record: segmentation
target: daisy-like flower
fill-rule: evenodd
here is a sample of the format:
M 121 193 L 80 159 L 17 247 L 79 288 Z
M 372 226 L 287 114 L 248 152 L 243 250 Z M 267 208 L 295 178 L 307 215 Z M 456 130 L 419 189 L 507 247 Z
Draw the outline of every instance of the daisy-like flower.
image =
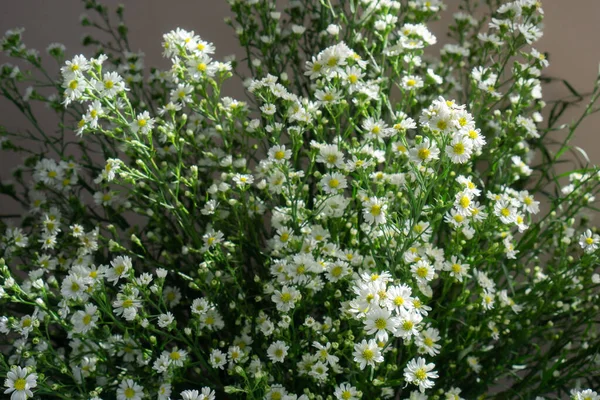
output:
M 330 194 L 337 194 L 341 190 L 347 188 L 347 182 L 345 176 L 337 172 L 325 174 L 320 182 L 324 192 Z
M 499 217 L 501 221 L 505 224 L 514 224 L 516 217 L 516 210 L 514 206 L 507 200 L 502 199 L 497 201 L 494 205 L 494 214 Z
M 479 373 L 481 371 L 482 367 L 480 363 L 478 358 L 474 356 L 468 356 L 466 360 L 469 366 L 475 373 Z
M 448 146 L 446 146 L 446 153 L 450 159 L 452 163 L 459 164 L 463 164 L 469 160 L 472 154 L 472 143 L 468 139 L 461 135 L 456 135 L 452 140 Z
M 114 285 L 116 285 L 120 278 L 126 277 L 128 272 L 132 267 L 132 262 L 130 257 L 126 256 L 119 256 L 112 260 L 111 263 L 112 268 L 109 268 L 106 274 L 106 279 Z
M 117 294 L 117 299 L 113 303 L 114 311 L 117 316 L 122 316 L 128 321 L 133 321 L 137 314 L 137 309 L 142 306 L 141 301 L 138 297 L 140 291 L 136 288 L 131 288 L 130 294 L 120 293 Z
M 416 280 L 421 283 L 425 284 L 433 279 L 435 274 L 435 270 L 434 266 L 425 260 L 420 260 L 411 266 L 411 271 Z
M 285 145 L 277 145 L 270 148 L 268 154 L 270 160 L 276 163 L 282 164 L 291 158 L 292 153 L 291 150 L 286 149 Z
M 143 134 L 146 134 L 151 131 L 154 125 L 154 119 L 150 117 L 149 111 L 145 111 L 139 114 L 136 118 L 130 125 L 131 130 L 134 132 L 139 132 Z
M 111 98 L 113 97 L 125 89 L 125 85 L 122 77 L 118 73 L 114 72 L 108 72 L 104 74 L 102 81 L 98 81 L 96 84 L 96 89 L 100 92 L 103 97 Z
M 271 300 L 276 304 L 277 310 L 282 312 L 286 312 L 295 307 L 295 302 L 301 298 L 300 292 L 292 286 L 283 286 L 281 290 L 275 290 L 272 296 L 271 295 Z
M 97 308 L 94 304 L 85 304 L 85 311 L 81 310 L 75 312 L 71 319 L 71 323 L 74 325 L 73 329 L 75 333 L 85 334 L 91 330 L 96 327 L 96 322 L 98 321 Z
M 388 127 L 386 123 L 382 120 L 376 120 L 373 118 L 368 118 L 362 123 L 362 127 L 365 133 L 365 138 L 382 142 L 384 137 L 385 138 L 395 133 L 395 129 Z
M 423 87 L 423 80 L 421 77 L 413 75 L 409 75 L 411 76 L 404 76 L 402 79 L 402 88 L 406 90 L 415 90 Z
M 409 156 L 411 161 L 417 164 L 423 164 L 439 158 L 440 151 L 435 142 L 427 138 L 424 138 L 422 143 L 409 150 Z
M 413 306 L 412 302 L 413 300 L 411 296 L 412 290 L 407 284 L 402 284 L 398 286 L 392 286 L 388 287 L 386 298 L 386 305 L 390 310 L 394 310 L 398 311 L 402 308 L 406 310 L 410 310 Z
M 359 394 L 357 389 L 348 383 L 343 383 L 336 387 L 334 394 L 337 400 L 359 400 Z
M 353 353 L 354 359 L 359 365 L 362 371 L 367 365 L 374 367 L 376 363 L 384 362 L 384 358 L 379 347 L 374 339 L 367 340 L 363 339 L 361 343 L 355 344 Z
M 10 370 L 7 374 L 4 384 L 7 389 L 3 392 L 6 394 L 12 393 L 10 399 L 13 400 L 25 400 L 34 396 L 31 389 L 37 387 L 37 374 L 33 373 L 29 374 L 27 369 L 18 366 L 15 368 Z
M 131 379 L 124 379 L 117 390 L 117 400 L 141 400 L 143 396 L 143 388 Z
M 416 338 L 416 343 L 419 348 L 418 350 L 420 354 L 426 353 L 432 356 L 439 354 L 439 350 L 441 349 L 441 345 L 437 343 L 441 338 L 438 330 L 430 327 L 425 330 L 421 331 Z
M 288 353 L 289 346 L 288 346 L 282 341 L 276 341 L 270 345 L 267 351 L 267 354 L 270 360 L 274 363 L 283 362 L 285 358 Z
M 577 390 L 575 389 L 571 391 L 571 399 L 574 400 L 600 400 L 600 395 L 596 392 L 590 389 L 581 390 Z
M 224 234 L 220 231 L 216 231 L 212 229 L 203 235 L 203 240 L 205 245 L 203 246 L 202 251 L 207 251 L 211 248 L 223 242 Z
M 410 360 L 404 370 L 404 377 L 407 382 L 417 385 L 422 394 L 427 389 L 432 388 L 435 384 L 431 379 L 439 378 L 437 372 L 432 370 L 436 367 L 433 363 L 426 364 L 426 360 L 419 356 L 418 358 Z
M 579 244 L 586 254 L 590 254 L 597 250 L 599 246 L 600 242 L 600 236 L 597 234 L 593 234 L 589 228 L 580 236 L 579 240 Z
M 224 369 L 224 367 L 227 361 L 227 355 L 218 349 L 213 349 L 210 355 L 210 357 L 209 361 L 212 367 L 215 368 L 220 369 Z
M 338 149 L 337 145 L 324 145 L 320 147 L 319 155 L 317 157 L 316 161 L 322 163 L 326 164 L 327 168 L 335 168 L 342 169 L 344 166 L 344 156 L 342 152 Z
M 250 185 L 254 182 L 254 178 L 252 175 L 246 174 L 235 174 L 233 178 L 233 180 L 237 186 L 241 188 L 245 188 L 249 185 Z
M 445 262 L 443 269 L 450 272 L 450 276 L 455 278 L 460 282 L 462 282 L 464 277 L 468 276 L 468 272 L 469 266 L 468 264 L 463 264 L 456 256 L 452 256 L 450 260 Z
M 201 392 L 197 390 L 185 390 L 180 393 L 182 400 L 215 400 L 215 392 L 209 388 L 206 387 L 201 389 Z
M 394 336 L 403 338 L 405 340 L 409 340 L 412 336 L 417 337 L 419 333 L 419 324 L 422 322 L 423 318 L 417 311 L 411 310 L 400 309 L 397 325 Z
M 378 341 L 383 342 L 387 342 L 388 338 L 388 332 L 394 332 L 397 325 L 396 319 L 391 317 L 391 312 L 387 309 L 375 306 L 369 310 L 366 315 L 365 325 L 364 329 L 369 335 L 375 334 Z
M 388 207 L 386 203 L 382 200 L 376 197 L 372 197 L 363 203 L 363 216 L 366 222 L 370 224 L 384 224 L 386 221 L 386 212 Z
M 341 98 L 341 93 L 338 89 L 332 88 L 327 88 L 324 90 L 318 90 L 315 92 L 315 96 L 318 100 L 318 104 L 324 105 L 335 104 L 339 102 Z

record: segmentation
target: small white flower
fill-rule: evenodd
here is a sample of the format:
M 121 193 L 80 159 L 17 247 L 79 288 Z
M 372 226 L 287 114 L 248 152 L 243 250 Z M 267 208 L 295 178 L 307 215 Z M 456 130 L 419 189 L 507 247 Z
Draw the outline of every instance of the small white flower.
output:
M 431 379 L 439 378 L 437 372 L 432 370 L 436 365 L 432 363 L 426 364 L 426 360 L 421 357 L 419 357 L 411 360 L 404 369 L 404 376 L 406 381 L 419 386 L 419 390 L 423 393 L 425 390 L 433 387 L 434 383 Z
M 27 369 L 18 366 L 15 368 L 10 370 L 7 374 L 4 385 L 8 388 L 3 392 L 6 394 L 12 393 L 11 400 L 25 400 L 28 398 L 33 397 L 33 393 L 31 389 L 37 387 L 37 374 L 33 373 L 29 374 Z
M 384 362 L 384 358 L 379 347 L 374 339 L 367 340 L 363 339 L 361 343 L 355 344 L 353 353 L 354 359 L 359 364 L 361 371 L 368 365 L 374 367 L 376 363 Z
M 276 341 L 270 345 L 267 351 L 267 354 L 270 360 L 274 363 L 283 362 L 285 358 L 288 353 L 289 346 L 288 346 L 282 341 Z

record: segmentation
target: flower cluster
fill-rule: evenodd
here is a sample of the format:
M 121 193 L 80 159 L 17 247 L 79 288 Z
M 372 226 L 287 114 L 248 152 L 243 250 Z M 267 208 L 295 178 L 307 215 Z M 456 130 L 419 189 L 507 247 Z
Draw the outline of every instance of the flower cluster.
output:
M 53 43 L 47 53 L 62 65 L 58 80 L 45 70 L 38 53 L 24 45 L 21 30 L 9 30 L 0 42 L 0 49 L 25 66 L 4 65 L 0 69 L 1 93 L 19 107 L 35 129 L 22 135 L 2 130 L 1 149 L 28 154 L 23 164 L 13 171 L 13 181 L 0 182 L 0 192 L 27 208 L 19 220 L 0 219 L 0 371 L 12 400 L 42 398 L 200 400 L 227 398 L 304 400 L 530 398 L 597 399 L 600 340 L 598 321 L 600 235 L 592 220 L 600 184 L 600 170 L 582 161 L 567 173 L 557 170 L 571 149 L 568 143 L 579 123 L 559 126 L 560 106 L 545 117 L 541 73 L 549 61 L 531 45 L 540 37 L 543 12 L 538 1 L 520 0 L 491 6 L 487 19 L 476 19 L 468 2 L 449 28 L 451 40 L 435 57 L 424 50 L 438 41 L 426 25 L 446 7 L 441 1 L 353 1 L 340 8 L 319 0 L 291 1 L 282 12 L 271 1 L 229 0 L 234 17 L 229 20 L 245 50 L 247 102 L 222 95 L 224 81 L 243 72 L 235 58 L 216 60 L 215 46 L 189 30 L 177 29 L 163 36 L 162 52 L 170 62 L 168 69 L 145 69 L 143 53 L 130 52 L 122 6 L 116 9 L 116 29 L 109 8 L 91 0 L 85 2 L 95 16 L 82 16 L 82 24 L 111 33 L 109 42 L 87 35 L 84 43 L 97 47 L 95 55 L 67 57 L 65 48 Z M 35 119 L 33 102 L 43 102 L 56 111 L 59 129 L 54 138 Z M 548 145 L 547 133 L 560 128 L 569 130 L 559 150 Z M 597 83 L 582 118 L 595 111 L 600 94 Z M 28 139 L 41 145 L 38 153 L 22 145 Z M 44 71 L 41 85 L 32 71 Z

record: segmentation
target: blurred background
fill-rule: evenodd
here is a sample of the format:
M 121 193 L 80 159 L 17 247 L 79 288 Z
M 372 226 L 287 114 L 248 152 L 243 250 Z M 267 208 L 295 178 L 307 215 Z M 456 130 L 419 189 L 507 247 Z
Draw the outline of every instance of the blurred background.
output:
M 178 27 L 194 31 L 204 39 L 215 44 L 217 51 L 215 56 L 219 59 L 231 54 L 244 56 L 232 29 L 222 21 L 229 15 L 229 6 L 226 0 L 128 0 L 125 4 L 125 18 L 130 29 L 129 36 L 132 50 L 146 53 L 146 66 L 167 66 L 168 62 L 161 57 L 162 34 Z M 544 37 L 534 46 L 540 51 L 549 53 L 550 66 L 544 71 L 545 75 L 565 79 L 580 93 L 590 93 L 599 69 L 600 55 L 600 0 L 544 0 L 542 5 L 545 12 Z M 86 28 L 80 27 L 79 18 L 84 11 L 83 2 L 78 0 L 49 1 L 45 0 L 13 0 L 3 2 L 0 17 L 0 33 L 14 27 L 25 27 L 24 40 L 28 48 L 37 48 L 43 55 L 49 43 L 58 42 L 67 46 L 67 58 L 80 53 L 90 53 L 81 44 L 81 39 Z M 592 163 L 600 164 L 600 112 L 584 120 L 571 143 L 585 149 Z M 0 97 L 0 124 L 13 131 L 26 127 L 27 121 L 5 100 Z M 448 8 L 441 19 L 430 26 L 442 44 L 446 41 L 445 32 L 452 15 L 457 9 L 458 0 L 447 0 Z M 21 156 L 0 151 L 0 177 L 7 179 L 10 175 L 10 170 L 21 162 Z M 544 100 L 549 101 L 566 96 L 570 91 L 559 82 L 544 86 Z M 224 89 L 225 94 L 240 99 L 244 98 L 241 82 L 232 78 Z M 568 123 L 579 117 L 583 110 L 583 104 L 564 115 L 561 122 Z M 0 210 L 4 215 L 16 211 L 15 205 L 0 197 Z M 123 1 L 103 0 L 104 5 L 115 6 Z M 0 54 L 0 64 L 10 60 Z M 563 131 L 554 135 L 558 139 L 567 132 Z M 54 72 L 58 71 L 59 65 L 54 65 Z M 48 130 L 53 129 L 51 119 Z

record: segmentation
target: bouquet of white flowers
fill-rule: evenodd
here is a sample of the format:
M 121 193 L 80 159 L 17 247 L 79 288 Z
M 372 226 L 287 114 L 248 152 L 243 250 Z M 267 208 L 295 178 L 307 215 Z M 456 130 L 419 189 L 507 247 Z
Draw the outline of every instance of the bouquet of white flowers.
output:
M 93 0 L 83 2 L 92 13 L 81 20 L 95 32 L 83 40 L 95 53 L 67 57 L 64 46 L 52 43 L 46 51 L 62 65 L 60 77 L 47 72 L 37 51 L 24 45 L 21 29 L 9 30 L 1 40 L 0 50 L 20 64 L 0 67 L 0 91 L 31 123 L 19 133 L 1 129 L 1 149 L 25 155 L 10 181 L 0 182 L 0 192 L 25 207 L 21 215 L 0 218 L 0 374 L 10 399 L 300 399 L 600 399 L 594 389 L 600 387 L 599 236 L 590 223 L 600 185 L 600 172 L 569 142 L 583 118 L 599 110 L 600 80 L 596 81 L 581 117 L 570 125 L 557 124 L 566 108 L 585 99 L 566 82 L 573 95 L 548 107 L 541 97 L 547 59 L 532 46 L 541 35 L 542 8 L 537 0 L 464 0 L 448 31 L 452 42 L 437 52 L 426 49 L 437 41 L 426 25 L 445 8 L 440 0 L 289 0 L 283 9 L 268 0 L 229 0 L 234 18 L 228 19 L 247 54 L 239 62 L 213 60 L 215 47 L 193 32 L 178 29 L 164 35 L 162 47 L 171 68 L 145 70 L 143 54 L 130 51 L 122 6 L 115 12 Z M 248 98 L 244 101 L 220 95 L 224 80 L 249 72 L 244 82 Z M 34 103 L 43 103 L 56 113 L 57 123 L 51 131 L 39 124 Z

